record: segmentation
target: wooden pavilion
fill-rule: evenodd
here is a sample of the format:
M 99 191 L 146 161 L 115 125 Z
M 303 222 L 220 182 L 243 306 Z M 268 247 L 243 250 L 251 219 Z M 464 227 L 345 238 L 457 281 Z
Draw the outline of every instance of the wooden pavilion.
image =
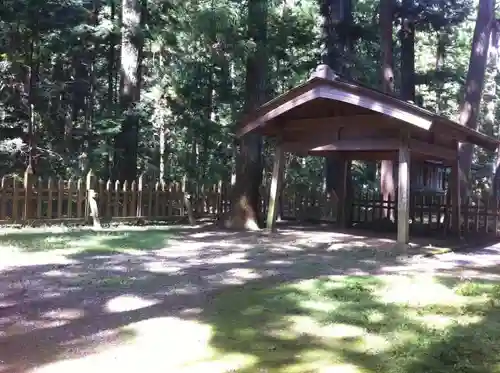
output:
M 340 225 L 345 222 L 349 202 L 347 198 L 347 160 L 392 160 L 397 162 L 397 244 L 407 246 L 409 238 L 410 161 L 436 160 L 451 168 L 450 186 L 452 211 L 451 221 L 452 231 L 460 232 L 460 199 L 458 155 L 459 142 L 468 142 L 492 151 L 498 147 L 499 141 L 414 105 L 375 90 L 340 79 L 327 65 L 320 65 L 307 81 L 265 104 L 245 117 L 237 134 L 239 138 L 251 132 L 274 138 L 277 142 L 268 209 L 267 228 L 274 229 L 277 211 L 276 204 L 284 167 L 284 152 L 292 152 L 300 155 L 335 156 L 343 161 L 342 186 L 337 193 L 340 201 L 348 201 L 339 206 L 338 217 Z

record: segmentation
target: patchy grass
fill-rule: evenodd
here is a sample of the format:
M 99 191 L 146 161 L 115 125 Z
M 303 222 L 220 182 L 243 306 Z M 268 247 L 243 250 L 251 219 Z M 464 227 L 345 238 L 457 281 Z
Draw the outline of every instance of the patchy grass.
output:
M 378 257 L 362 252 L 362 248 L 342 253 L 332 251 L 329 257 L 319 256 L 324 250 L 298 255 L 291 249 L 273 257 L 273 252 L 282 250 L 277 242 L 244 241 L 237 235 L 229 245 L 220 245 L 227 235 L 213 235 L 170 227 L 152 228 L 118 227 L 95 232 L 87 229 L 5 232 L 0 238 L 0 246 L 18 248 L 23 258 L 38 256 L 30 253 L 62 250 L 61 254 L 73 260 L 68 266 L 30 270 L 28 276 L 35 277 L 27 294 L 69 292 L 67 298 L 49 300 L 50 311 L 82 315 L 70 320 L 58 315 L 56 322 L 64 323 L 64 329 L 45 327 L 46 339 L 28 333 L 23 337 L 32 342 L 33 355 L 39 354 L 39 344 L 50 352 L 51 357 L 31 358 L 32 364 L 47 366 L 49 372 L 93 369 L 105 363 L 120 365 L 111 369 L 133 371 L 143 369 L 145 364 L 161 367 L 162 371 L 182 372 L 353 373 L 422 373 L 449 372 L 500 373 L 500 285 L 490 282 L 456 280 L 425 275 L 345 277 L 333 276 L 291 282 L 287 276 L 302 278 L 318 273 L 328 273 L 335 266 L 348 270 L 366 259 L 377 261 Z M 282 277 L 248 281 L 243 285 L 224 286 L 223 277 L 235 270 L 256 271 L 263 268 L 282 271 Z M 174 248 L 167 262 L 145 262 L 142 255 L 131 261 L 122 254 L 115 263 L 113 254 L 129 250 L 150 250 L 168 246 Z M 85 359 L 71 359 L 67 349 L 75 350 L 73 338 L 78 349 L 94 337 L 101 342 L 95 352 L 90 349 Z M 27 322 L 47 323 L 47 313 L 31 308 L 27 314 Z M 221 287 L 214 292 L 207 288 L 205 281 L 217 278 Z M 284 256 L 291 262 L 299 262 L 300 266 L 278 268 Z M 245 245 L 245 251 L 230 254 L 231 245 Z M 102 258 L 95 255 L 72 255 L 76 252 L 109 253 Z M 59 370 L 49 370 L 49 364 L 69 363 Z M 194 240 L 200 256 L 187 257 L 194 244 Z M 14 339 L 10 346 L 21 346 L 26 343 Z M 55 333 L 68 334 L 59 340 L 52 338 Z M 300 248 L 300 243 L 290 241 L 290 247 Z M 176 265 L 177 255 L 185 262 Z M 93 333 L 86 331 L 87 326 L 95 329 Z M 124 338 L 112 339 L 113 333 Z
M 210 346 L 216 350 L 218 359 L 239 356 L 233 367 L 237 372 L 367 372 L 394 373 L 463 372 L 500 372 L 500 287 L 491 283 L 439 281 L 429 277 L 397 277 L 353 277 L 316 279 L 274 287 L 246 285 L 240 288 L 222 291 L 213 300 L 207 321 L 213 326 Z
M 46 230 L 40 229 L 12 231 L 0 235 L 0 248 L 8 248 L 25 252 L 43 252 L 59 250 L 75 250 L 80 252 L 93 251 L 98 251 L 109 252 L 127 250 L 151 250 L 163 248 L 168 245 L 168 241 L 174 236 L 174 230 L 170 227 L 159 227 L 135 228 L 126 226 L 112 228 L 95 231 L 87 228 L 80 229 L 50 228 Z

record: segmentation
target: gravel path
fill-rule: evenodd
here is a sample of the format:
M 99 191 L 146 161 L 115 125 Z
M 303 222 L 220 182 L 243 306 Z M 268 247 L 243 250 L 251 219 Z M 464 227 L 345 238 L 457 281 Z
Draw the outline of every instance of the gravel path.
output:
M 73 370 L 106 372 L 111 368 L 133 373 L 148 366 L 148 371 L 203 372 L 224 372 L 234 368 L 230 362 L 208 363 L 210 328 L 204 321 L 204 313 L 219 290 L 251 283 L 260 284 L 314 278 L 319 276 L 421 274 L 499 279 L 496 269 L 500 263 L 500 245 L 479 249 L 467 254 L 448 253 L 429 257 L 414 254 L 420 252 L 422 248 L 413 248 L 404 258 L 395 254 L 391 240 L 306 229 L 285 229 L 273 234 L 224 232 L 213 230 L 187 228 L 168 242 L 168 247 L 150 251 L 126 250 L 122 253 L 90 252 L 82 253 L 77 249 L 64 249 L 38 253 L 22 253 L 13 248 L 2 250 L 0 289 L 0 373 L 39 372 L 52 373 Z M 200 362 L 190 368 L 179 368 L 187 360 Z

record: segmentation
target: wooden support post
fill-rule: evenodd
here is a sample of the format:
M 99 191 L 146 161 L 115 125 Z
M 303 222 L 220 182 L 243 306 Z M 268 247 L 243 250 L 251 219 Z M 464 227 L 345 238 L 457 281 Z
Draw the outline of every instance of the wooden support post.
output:
M 398 190 L 397 194 L 398 198 L 397 236 L 397 246 L 405 249 L 409 242 L 409 224 L 410 192 L 410 153 L 408 145 L 407 138 L 403 137 L 399 149 L 398 180 Z
M 458 144 L 456 141 L 456 158 L 452 164 L 451 173 L 451 179 L 449 185 L 450 190 L 451 194 L 451 230 L 455 235 L 460 236 L 461 232 L 461 206 L 460 175 L 461 169 L 460 171 L 458 152 Z
M 346 200 L 347 200 L 347 190 L 348 184 L 347 180 L 348 176 L 348 161 L 346 157 L 342 157 L 340 161 L 341 166 L 340 169 L 340 173 L 337 175 L 338 179 L 337 188 L 336 192 L 338 200 L 337 207 L 337 219 L 338 225 L 342 228 L 346 228 L 347 222 L 348 210 L 350 207 Z
M 271 231 L 275 229 L 276 217 L 277 217 L 278 193 L 281 189 L 280 184 L 281 184 L 283 175 L 285 158 L 284 153 L 282 146 L 278 144 L 275 151 L 275 157 L 273 167 L 272 177 L 270 189 L 268 208 L 267 217 L 267 222 L 266 227 Z
M 353 207 L 352 205 L 354 196 L 353 191 L 352 167 L 352 160 L 346 158 L 345 171 L 346 174 L 345 179 L 345 191 L 344 208 L 345 214 L 344 218 L 345 224 L 345 228 L 352 228 L 352 219 Z

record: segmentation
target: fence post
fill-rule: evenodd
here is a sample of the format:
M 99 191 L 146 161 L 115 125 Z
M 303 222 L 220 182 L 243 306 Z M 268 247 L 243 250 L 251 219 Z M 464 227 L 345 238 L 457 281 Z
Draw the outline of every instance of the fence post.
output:
M 187 182 L 187 178 L 184 174 L 181 181 L 180 190 L 181 194 L 182 202 L 184 206 L 180 208 L 180 216 L 184 216 L 187 211 L 188 208 L 185 203 L 186 199 L 186 197 L 189 204 L 189 208 L 193 208 L 191 203 L 194 199 L 193 197 L 190 201 L 190 197 L 187 193 L 186 186 Z
M 139 218 L 143 217 L 142 207 L 143 205 L 143 185 L 144 175 L 145 174 L 141 173 L 138 179 L 137 188 L 137 194 L 136 217 Z
M 28 221 L 32 215 L 32 197 L 33 177 L 33 173 L 31 165 L 28 165 L 25 171 L 24 176 L 24 200 L 23 219 L 24 223 Z
M 90 169 L 86 177 L 86 186 L 87 202 L 85 210 L 85 218 L 87 222 L 90 216 L 93 222 L 93 226 L 96 228 L 101 228 L 99 217 L 98 207 L 96 199 L 97 198 L 97 194 L 94 188 L 95 178 L 91 169 Z

